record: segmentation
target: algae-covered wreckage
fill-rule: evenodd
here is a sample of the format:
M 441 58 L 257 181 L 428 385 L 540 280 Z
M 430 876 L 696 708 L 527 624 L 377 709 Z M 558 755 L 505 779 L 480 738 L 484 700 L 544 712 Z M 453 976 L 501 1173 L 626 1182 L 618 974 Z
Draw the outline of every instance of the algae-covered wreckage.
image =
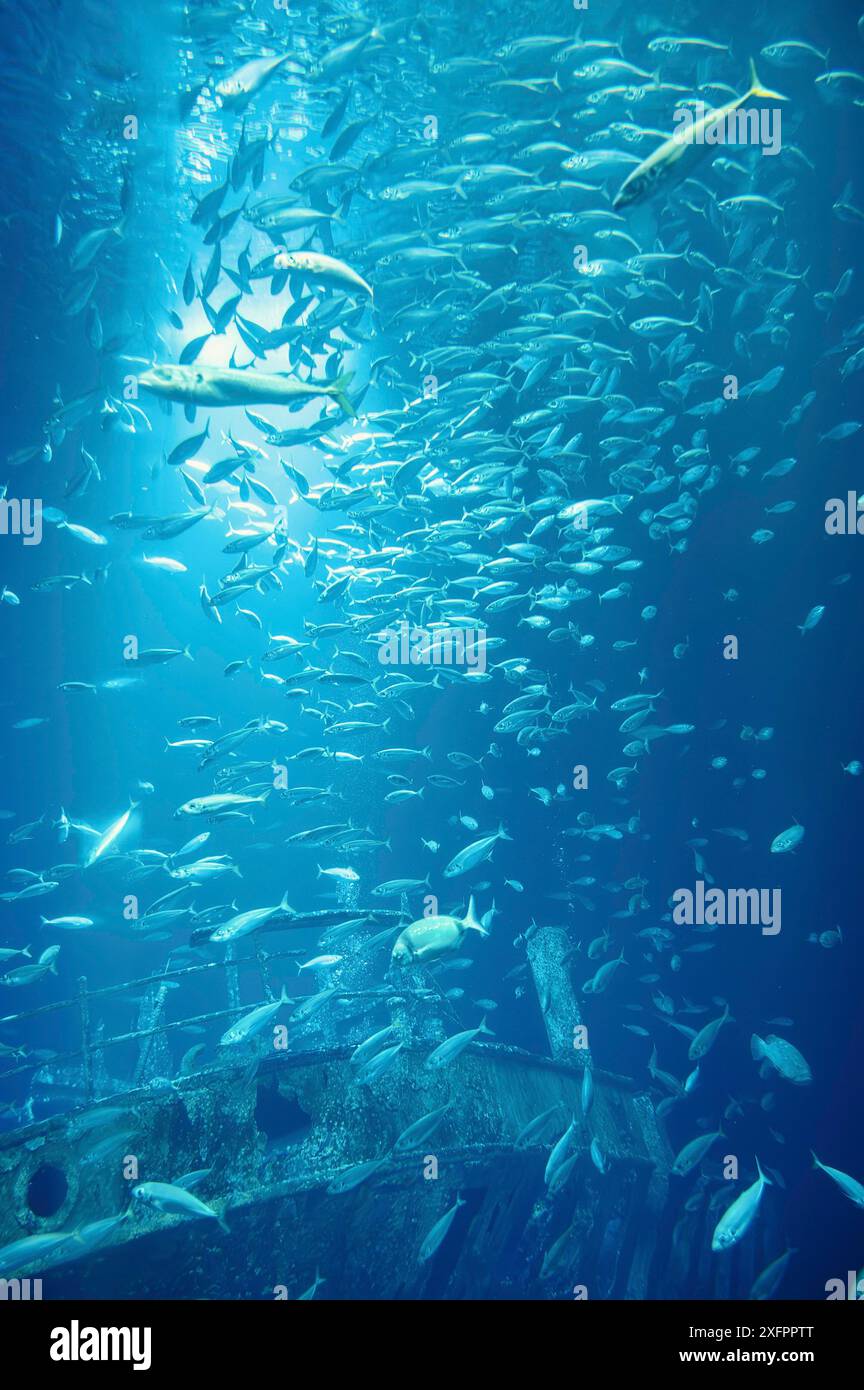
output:
M 717 1266 L 699 1260 L 699 1213 L 693 1213 L 686 1241 L 666 1215 L 672 1155 L 649 1094 L 595 1066 L 590 1050 L 573 1046 L 581 1018 L 565 961 L 567 935 L 549 926 L 534 933 L 527 951 L 552 1054 L 544 1057 L 491 1041 L 481 1032 L 446 1067 L 428 1068 L 425 1059 L 449 1032 L 424 969 L 409 969 L 383 1000 L 401 1053 L 379 1077 L 362 1084 L 351 1055 L 364 1037 L 359 1007 L 351 1036 L 352 999 L 368 1004 L 368 988 L 339 987 L 316 1009 L 308 1043 L 289 1025 L 290 1045 L 281 1049 L 269 1030 L 245 1047 L 220 1049 L 218 1062 L 166 1079 L 167 1035 L 180 1024 L 164 1018 L 170 973 L 148 984 L 134 1034 L 107 1039 L 90 1022 L 101 992 L 81 988 L 82 1047 L 41 1069 L 42 1082 L 74 1077 L 83 1090 L 77 1107 L 0 1136 L 0 1279 L 42 1277 L 44 1298 L 269 1299 L 307 1295 L 340 1299 L 545 1299 L 716 1296 Z M 216 1217 L 166 1214 L 133 1198 L 137 1183 L 179 1181 Z M 105 1058 L 117 1045 L 134 1046 L 139 1054 L 133 1080 L 121 1087 L 111 1080 Z M 237 969 L 230 958 L 187 969 L 226 971 L 230 1008 L 192 1022 L 238 1018 Z M 565 1174 L 547 1182 L 550 1151 L 571 1125 Z M 436 1109 L 443 1111 L 431 1137 L 405 1141 L 404 1130 Z M 267 990 L 273 962 L 298 952 L 265 953 L 258 940 L 257 959 Z M 727 1260 L 722 1277 L 729 1292 L 752 1274 L 752 1256 L 733 1277 Z M 453 1210 L 437 1247 L 429 1232 Z

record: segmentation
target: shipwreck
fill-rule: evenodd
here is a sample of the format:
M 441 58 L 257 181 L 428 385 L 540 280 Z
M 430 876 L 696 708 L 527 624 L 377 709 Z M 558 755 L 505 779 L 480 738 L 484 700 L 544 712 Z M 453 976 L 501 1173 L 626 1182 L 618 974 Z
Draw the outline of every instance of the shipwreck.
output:
M 216 1049 L 216 1061 L 173 1073 L 167 1046 L 172 1031 L 232 1022 L 250 1008 L 239 1001 L 240 972 L 257 970 L 264 997 L 278 999 L 273 967 L 300 952 L 264 949 L 271 934 L 302 925 L 339 925 L 340 911 L 330 910 L 301 919 L 278 919 L 239 945 L 255 949 L 118 986 L 92 991 L 82 979 L 77 998 L 31 1011 L 30 1017 L 63 1008 L 78 1010 L 81 1046 L 46 1063 L 5 1056 L 4 1080 L 30 1071 L 34 1087 L 70 1082 L 71 1108 L 0 1134 L 0 1252 L 32 1236 L 66 1232 L 68 1238 L 28 1259 L 31 1245 L 0 1270 L 6 1297 L 22 1296 L 38 1277 L 45 1299 L 274 1299 L 303 1297 L 385 1300 L 556 1300 L 746 1296 L 759 1252 L 753 1240 L 719 1260 L 709 1252 L 710 1218 L 705 1209 L 683 1214 L 680 1194 L 670 1200 L 672 1154 L 651 1095 L 627 1078 L 606 1073 L 583 1045 L 580 1006 L 565 959 L 570 943 L 562 928 L 539 927 L 527 942 L 527 957 L 549 1044 L 548 1056 L 477 1037 L 450 1065 L 432 1071 L 423 1065 L 432 1047 L 455 1030 L 425 969 L 414 967 L 384 988 L 361 966 L 347 966 L 319 1009 L 306 1007 L 285 1048 L 268 1033 L 241 1047 Z M 369 995 L 403 1044 L 397 1062 L 371 1084 L 360 1084 L 350 1055 L 369 1032 Z M 136 1182 L 171 1182 L 191 1173 L 197 1195 L 221 1220 L 166 1215 L 133 1201 Z M 228 1005 L 218 1012 L 172 1020 L 167 1007 L 173 979 L 211 973 L 226 979 Z M 127 990 L 140 999 L 137 1028 L 108 1037 L 95 1019 L 105 999 Z M 572 1171 L 559 1190 L 548 1190 L 544 1178 L 550 1148 L 573 1121 Z M 406 1152 L 393 1149 L 396 1138 L 419 1117 L 446 1105 L 445 1116 L 430 1141 Z M 424 1238 L 454 1204 L 458 1209 L 432 1257 L 420 1258 Z M 111 1057 L 116 1048 L 132 1049 L 136 1059 L 130 1081 L 111 1080 Z M 528 1142 L 516 1143 L 530 1122 L 548 1111 L 548 1125 Z M 375 911 L 366 916 L 376 929 L 399 914 Z M 362 1181 L 339 1181 L 368 1164 Z M 602 1172 L 591 1157 L 592 1140 L 603 1157 Z M 592 1090 L 590 1110 L 583 1114 L 583 1095 Z M 594 1085 L 582 1089 L 586 1068 Z

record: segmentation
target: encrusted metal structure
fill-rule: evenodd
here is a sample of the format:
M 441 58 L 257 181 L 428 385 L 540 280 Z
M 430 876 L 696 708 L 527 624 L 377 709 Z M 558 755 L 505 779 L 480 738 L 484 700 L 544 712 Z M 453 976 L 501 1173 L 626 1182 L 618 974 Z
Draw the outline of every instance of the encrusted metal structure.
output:
M 315 1013 L 316 1045 L 306 1047 L 294 1028 L 284 1050 L 268 1034 L 221 1062 L 169 1081 L 139 1066 L 135 1088 L 99 1096 L 73 1111 L 0 1136 L 0 1249 L 36 1232 L 80 1232 L 50 1255 L 0 1274 L 42 1277 L 44 1298 L 297 1298 L 322 1276 L 318 1297 L 348 1299 L 645 1298 L 669 1281 L 670 1233 L 663 1234 L 671 1154 L 651 1099 L 628 1081 L 593 1067 L 589 1051 L 572 1046 L 580 1015 L 555 928 L 544 928 L 529 942 L 529 958 L 553 1055 L 545 1057 L 477 1038 L 444 1068 L 425 1067 L 430 1050 L 445 1033 L 422 972 L 385 1000 L 404 1048 L 380 1079 L 362 1085 L 350 1060 L 355 1042 L 328 1041 L 326 1020 L 332 1000 Z M 135 1182 L 167 1182 L 206 1169 L 193 1191 L 222 1219 L 165 1215 L 130 1200 Z M 544 1177 L 550 1149 L 575 1118 L 574 1163 L 567 1181 L 550 1195 Z M 431 1141 L 408 1153 L 394 1151 L 395 1139 L 418 1118 L 446 1104 L 449 1108 Z M 435 1253 L 423 1260 L 420 1249 L 436 1222 L 455 1205 L 455 1216 Z M 159 1025 L 159 981 L 150 992 L 148 1040 L 174 1025 Z M 527 1124 L 549 1111 L 545 1131 L 526 1146 L 516 1142 Z M 593 1069 L 593 1104 L 582 1114 L 584 1068 Z M 362 1180 L 340 1192 L 356 1165 L 378 1161 Z M 92 1057 L 112 1041 L 90 1039 L 86 1049 L 92 1088 Z M 92 1224 L 127 1214 L 103 1229 Z

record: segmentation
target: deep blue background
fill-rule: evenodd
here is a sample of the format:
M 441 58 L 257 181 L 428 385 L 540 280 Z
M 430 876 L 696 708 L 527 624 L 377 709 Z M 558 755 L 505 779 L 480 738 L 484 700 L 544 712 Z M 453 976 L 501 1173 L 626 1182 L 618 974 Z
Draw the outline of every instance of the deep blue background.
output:
M 825 536 L 824 501 L 857 486 L 860 439 L 820 446 L 819 434 L 861 414 L 859 375 L 842 384 L 831 348 L 862 313 L 860 230 L 831 214 L 848 181 L 859 204 L 861 111 L 822 104 L 808 74 L 773 70 L 762 77 L 791 95 L 783 129 L 816 168 L 793 164 L 773 264 L 792 242 L 808 278 L 789 304 L 791 343 L 786 353 L 753 336 L 742 382 L 784 362 L 781 387 L 708 421 L 711 455 L 724 477 L 703 500 L 684 555 L 648 540 L 635 503 L 614 537 L 645 560 L 630 603 L 584 614 L 585 628 L 603 637 L 587 654 L 499 618 L 508 648 L 553 674 L 557 707 L 571 682 L 604 681 L 612 699 L 638 687 L 638 668 L 649 667 L 648 690 L 665 688 L 662 721 L 694 723 L 693 736 L 656 742 L 623 807 L 603 774 L 622 763 L 616 718 L 605 709 L 527 761 L 509 738 L 492 734 L 497 709 L 520 691 L 502 682 L 418 697 L 414 724 L 395 723 L 394 743 L 433 747 L 436 767 L 466 781 L 459 791 L 427 789 L 422 803 L 385 807 L 385 769 L 369 762 L 339 774 L 347 812 L 393 843 L 393 855 L 364 860 L 364 886 L 392 877 L 422 877 L 434 866 L 419 837 L 441 841 L 438 868 L 471 836 L 448 822 L 457 812 L 509 828 L 490 871 L 499 910 L 491 942 L 473 946 L 474 968 L 447 981 L 465 988 L 464 1027 L 479 1019 L 471 999 L 495 998 L 497 1036 L 532 1049 L 546 1048 L 532 987 L 519 999 L 503 976 L 522 958 L 512 942 L 531 922 L 565 921 L 583 948 L 605 928 L 611 899 L 600 892 L 596 911 L 548 898 L 585 873 L 603 883 L 643 874 L 652 910 L 634 922 L 610 922 L 629 964 L 586 1012 L 598 1064 L 647 1083 L 648 1040 L 622 1031 L 622 1023 L 645 1023 L 652 990 L 638 979 L 657 970 L 660 990 L 709 1006 L 696 1028 L 728 998 L 735 1019 L 701 1067 L 701 1088 L 669 1117 L 673 1148 L 716 1123 L 731 1096 L 745 1107 L 726 1132 L 745 1165 L 758 1157 L 784 1175 L 788 1190 L 764 1198 L 772 1214 L 765 1262 L 789 1244 L 799 1251 L 781 1291 L 789 1297 L 820 1298 L 826 1280 L 864 1264 L 864 1218 L 808 1160 L 811 1147 L 826 1162 L 862 1178 L 859 884 L 863 779 L 844 775 L 841 764 L 862 758 L 859 538 Z M 186 753 L 162 748 L 184 714 L 219 713 L 226 731 L 262 713 L 292 725 L 285 738 L 254 740 L 249 757 L 276 757 L 322 741 L 318 725 L 247 671 L 225 680 L 225 664 L 263 652 L 267 631 L 300 635 L 303 618 L 333 620 L 295 566 L 280 593 L 247 603 L 264 617 L 264 635 L 228 611 L 220 629 L 205 621 L 196 594 L 203 574 L 212 592 L 222 568 L 220 525 L 208 520 L 176 543 L 147 542 L 109 527 L 108 516 L 122 510 L 174 512 L 186 504 L 178 479 L 158 467 L 161 454 L 192 429 L 148 404 L 154 434 L 106 436 L 93 420 L 66 440 L 51 463 L 3 473 L 11 495 L 36 496 L 110 537 L 109 549 L 90 549 L 49 526 L 38 549 L 0 537 L 0 577 L 22 600 L 0 608 L 3 656 L 1 802 L 21 823 L 58 810 L 102 828 L 123 809 L 139 778 L 155 784 L 124 844 L 171 850 L 202 826 L 171 821 L 177 805 L 210 785 Z M 1 375 L 5 454 L 38 442 L 58 383 L 66 400 L 102 381 L 116 392 L 123 372 L 86 345 L 83 316 L 69 320 L 60 311 L 67 246 L 95 219 L 116 216 L 120 168 L 129 165 L 135 192 L 126 236 L 109 255 L 99 293 L 106 330 L 128 333 L 130 355 L 146 359 L 155 346 L 153 321 L 176 352 L 157 249 L 179 284 L 197 234 L 189 226 L 189 169 L 202 154 L 180 130 L 166 96 L 177 76 L 177 46 L 152 19 L 124 12 L 122 30 L 106 6 L 40 7 L 44 14 L 3 6 L 5 218 L 0 225 Z M 749 53 L 791 34 L 830 48 L 833 66 L 861 66 L 853 8 L 687 7 L 665 4 L 631 20 L 628 6 L 589 12 L 582 36 L 625 32 L 624 56 L 644 63 L 639 33 L 694 32 L 733 44 L 725 78 L 736 83 Z M 686 956 L 676 976 L 631 931 L 659 923 L 671 892 L 695 879 L 687 840 L 704 834 L 708 867 L 719 885 L 782 887 L 783 934 L 771 939 L 748 927 L 720 930 L 712 952 Z M 323 807 L 261 813 L 254 828 L 216 826 L 207 850 L 237 854 L 245 876 L 195 892 L 196 904 L 237 898 L 243 908 L 277 901 L 287 887 L 296 908 L 318 907 L 334 896 L 315 876 L 323 851 L 281 849 L 286 833 L 343 816 Z M 144 975 L 165 962 L 165 943 L 130 942 L 118 917 L 113 930 L 62 938 L 61 970 L 30 992 L 3 990 L 0 1012 L 71 996 L 79 974 L 96 984 Z M 0 904 L 0 940 L 15 945 L 41 941 L 38 913 L 95 911 L 107 926 L 116 896 L 103 876 L 19 906 Z M 776 1015 L 794 1019 L 789 1035 L 813 1067 L 812 1088 L 759 1082 L 748 1043 Z M 131 632 L 146 646 L 191 646 L 195 659 L 151 670 L 130 690 L 63 695 L 57 683 L 122 675 L 121 642 Z M 573 18 L 566 6 L 526 5 L 489 25 L 490 50 L 519 33 L 566 31 Z M 615 822 L 639 813 L 642 833 L 598 845 L 559 836 L 583 808 Z M 44 868 L 69 856 L 48 837 L 0 850 L 0 867 Z M 111 562 L 106 583 L 48 595 L 30 590 L 38 578 Z M 147 117 L 134 152 L 99 136 L 135 94 Z M 69 504 L 62 499 L 82 439 L 99 460 L 103 483 Z M 722 295 L 705 356 L 735 371 L 730 294 Z M 483 764 L 496 801 L 480 796 L 480 778 L 445 763 L 452 748 L 478 754 L 494 740 L 505 754 Z M 578 762 L 599 769 L 590 790 L 544 808 L 527 788 L 567 786 Z M 661 1023 L 651 1025 L 663 1068 L 687 1075 L 686 1041 Z M 302 543 L 340 521 L 297 503 L 290 532 Z M 808 833 L 795 856 L 770 856 L 771 839 L 797 817 Z M 813 293 L 832 289 L 848 267 L 856 278 L 830 318 L 814 308 Z M 23 1036 L 32 1047 L 74 1046 L 73 1023 L 57 1024 Z M 143 550 L 182 557 L 187 576 L 150 572 L 135 561 Z M 714 258 L 719 247 L 710 225 L 693 216 L 691 245 Z M 183 992 L 182 1014 L 224 1003 L 198 986 Z M 810 389 L 818 396 L 799 429 L 777 425 Z M 763 450 L 746 477 L 736 477 L 727 460 L 751 444 Z M 291 779 L 323 786 L 333 780 L 326 765 L 296 765 Z M 316 481 L 326 477 L 315 454 L 294 449 L 289 456 Z M 765 467 L 789 455 L 799 464 L 784 480 L 760 480 Z M 839 923 L 844 945 L 830 952 L 807 940 Z M 796 627 L 815 603 L 828 605 L 821 625 L 803 637 Z M 214 424 L 256 437 L 238 412 L 222 412 Z M 691 313 L 701 276 L 694 269 L 678 280 Z M 133 1024 L 128 1005 L 105 1012 L 108 1032 Z M 776 729 L 769 743 L 741 741 L 741 726 Z M 68 227 L 59 251 L 48 237 L 58 206 Z M 763 508 L 788 497 L 799 504 L 789 516 L 765 517 Z M 367 205 L 356 201 L 350 235 L 363 240 Z M 744 826 L 748 843 L 710 835 L 717 826 Z M 721 660 L 722 637 L 739 636 L 740 660 Z M 278 492 L 284 482 L 274 459 L 259 475 Z M 394 396 L 372 389 L 364 408 L 393 406 Z M 477 17 L 466 21 L 465 51 L 477 51 Z M 462 886 L 441 883 L 442 903 L 459 903 Z M 25 1099 L 27 1078 L 15 1078 L 4 1098 Z M 764 547 L 748 539 L 763 524 L 777 533 Z M 50 723 L 19 732 L 11 724 L 35 715 Z M 635 636 L 640 648 L 615 654 L 612 641 Z M 340 746 L 364 753 L 381 743 L 352 740 Z M 31 24 L 46 39 L 34 64 Z M 660 610 L 652 625 L 638 617 L 647 602 Z M 574 977 L 580 984 L 594 968 L 578 960 Z M 672 660 L 672 646 L 688 639 L 685 659 Z M 384 335 L 370 356 L 397 349 Z M 590 494 L 605 495 L 599 464 Z M 257 1003 L 257 982 L 250 978 L 243 997 Z M 730 760 L 722 773 L 708 767 L 717 754 Z M 502 887 L 504 877 L 520 880 L 524 894 Z M 777 1102 L 768 1113 L 758 1103 L 767 1090 Z M 173 886 L 157 878 L 152 898 Z

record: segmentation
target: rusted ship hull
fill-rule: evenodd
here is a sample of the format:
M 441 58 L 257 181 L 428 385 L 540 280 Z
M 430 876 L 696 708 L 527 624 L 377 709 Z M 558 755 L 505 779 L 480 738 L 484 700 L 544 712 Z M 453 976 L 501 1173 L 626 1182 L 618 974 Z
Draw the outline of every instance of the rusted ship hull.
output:
M 136 1206 L 98 1250 L 79 1253 L 71 1241 L 54 1260 L 16 1272 L 42 1276 L 44 1298 L 269 1299 L 300 1296 L 319 1272 L 327 1280 L 320 1296 L 345 1299 L 417 1299 L 572 1298 L 575 1284 L 594 1297 L 642 1298 L 647 1292 L 671 1157 L 650 1101 L 622 1081 L 596 1072 L 590 1127 L 583 1121 L 576 1146 L 580 1155 L 563 1190 L 549 1198 L 543 1181 L 549 1144 L 580 1111 L 581 1070 L 510 1048 L 474 1045 L 442 1072 L 424 1069 L 425 1049 L 404 1053 L 396 1069 L 371 1087 L 358 1085 L 348 1048 L 263 1058 L 251 1080 L 247 1068 L 217 1068 L 154 1092 L 146 1088 L 111 1100 L 136 1136 L 126 1152 L 94 1158 L 94 1130 L 75 1138 L 75 1118 L 44 1122 L 0 1141 L 0 1247 L 33 1232 L 79 1229 L 129 1208 L 134 1181 L 170 1181 L 189 1171 L 213 1169 L 195 1193 L 224 1216 L 230 1235 L 208 1218 L 169 1217 Z M 451 1107 L 433 1140 L 411 1154 L 392 1155 L 393 1142 L 408 1124 L 448 1100 Z M 531 1119 L 554 1106 L 561 1108 L 545 1144 L 518 1151 L 514 1141 Z M 327 1192 L 332 1181 L 354 1165 L 384 1157 L 387 1161 L 366 1181 L 346 1192 Z M 459 1197 L 463 1202 L 434 1257 L 420 1260 L 423 1238 Z M 35 1216 L 27 1194 L 46 1189 L 46 1173 L 53 1170 L 57 1193 L 67 1184 L 65 1200 L 52 1212 Z M 608 1168 L 600 1174 L 587 1153 L 593 1136 Z M 548 1252 L 568 1229 L 571 1233 L 550 1269 Z

